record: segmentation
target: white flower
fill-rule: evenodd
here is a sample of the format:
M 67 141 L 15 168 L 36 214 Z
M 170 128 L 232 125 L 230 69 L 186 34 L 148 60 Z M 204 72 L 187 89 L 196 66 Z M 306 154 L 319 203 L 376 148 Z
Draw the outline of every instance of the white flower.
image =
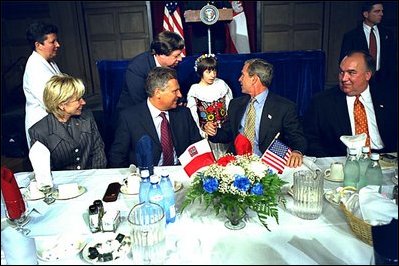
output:
M 231 175 L 229 176 L 234 176 L 235 174 L 240 175 L 245 175 L 245 170 L 240 166 L 229 164 L 225 167 L 225 169 L 224 170 L 226 174 Z
M 265 170 L 266 171 L 268 170 L 268 166 L 265 164 L 259 161 L 254 161 L 249 164 L 249 168 L 258 178 L 262 178 L 265 174 Z

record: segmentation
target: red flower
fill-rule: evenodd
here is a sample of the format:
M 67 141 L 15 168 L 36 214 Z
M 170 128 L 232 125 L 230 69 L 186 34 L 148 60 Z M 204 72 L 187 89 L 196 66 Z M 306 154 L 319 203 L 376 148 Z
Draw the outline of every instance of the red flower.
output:
M 225 166 L 230 162 L 235 160 L 235 156 L 233 155 L 227 154 L 227 155 L 220 157 L 216 162 L 217 164 L 221 166 Z

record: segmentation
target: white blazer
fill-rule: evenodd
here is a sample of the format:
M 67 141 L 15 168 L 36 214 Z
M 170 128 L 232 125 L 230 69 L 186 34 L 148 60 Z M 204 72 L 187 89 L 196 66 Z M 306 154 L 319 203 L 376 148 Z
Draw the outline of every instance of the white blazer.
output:
M 34 124 L 40 120 L 47 115 L 44 104 L 43 99 L 43 94 L 46 82 L 55 74 L 60 73 L 60 70 L 55 62 L 49 62 L 45 59 L 38 53 L 35 51 L 33 51 L 27 62 L 23 78 L 23 90 L 26 98 L 25 121 L 25 128 L 28 147 L 30 147 L 30 138 L 28 133 L 28 129 Z

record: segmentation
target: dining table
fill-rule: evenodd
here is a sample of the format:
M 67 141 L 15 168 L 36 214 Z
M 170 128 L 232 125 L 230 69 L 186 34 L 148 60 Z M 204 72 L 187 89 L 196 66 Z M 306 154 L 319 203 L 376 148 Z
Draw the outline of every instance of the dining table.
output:
M 221 211 L 217 216 L 214 210 L 199 202 L 189 205 L 181 212 L 181 205 L 193 179 L 186 174 L 182 166 L 155 167 L 155 173 L 167 172 L 173 182 L 180 185 L 175 194 L 176 220 L 165 227 L 165 252 L 161 264 L 280 264 L 310 265 L 315 264 L 370 264 L 373 257 L 373 247 L 359 239 L 351 229 L 342 210 L 337 206 L 324 199 L 321 215 L 316 219 L 308 220 L 297 217 L 293 210 L 293 198 L 287 193 L 293 184 L 293 172 L 309 167 L 304 164 L 297 168 L 286 168 L 279 178 L 287 182 L 282 188 L 285 204 L 278 205 L 278 222 L 272 217 L 268 217 L 267 222 L 269 230 L 261 223 L 256 213 L 249 210 L 245 219 L 245 227 L 239 230 L 232 230 L 225 227 L 224 223 L 227 219 Z M 87 244 L 99 237 L 103 232 L 91 233 L 89 225 L 88 210 L 95 200 L 102 200 L 109 183 L 116 182 L 123 184 L 123 180 L 130 174 L 132 168 L 112 168 L 106 169 L 52 171 L 54 186 L 56 187 L 62 184 L 77 183 L 84 191 L 80 196 L 67 199 L 58 199 L 52 204 L 43 203 L 43 199 L 33 200 L 26 200 L 31 220 L 23 227 L 31 231 L 26 236 L 35 240 L 38 253 L 46 241 L 64 235 L 75 236 Z M 120 222 L 116 228 L 115 234 L 131 235 L 131 228 L 128 218 L 129 212 L 139 201 L 138 195 L 119 193 L 117 200 L 113 202 L 103 202 L 105 209 L 120 210 Z M 68 264 L 93 264 L 84 254 L 80 251 L 57 260 L 49 260 L 38 258 L 37 263 L 41 265 Z M 309 158 L 323 172 L 334 162 L 345 162 L 345 157 Z M 19 184 L 26 183 L 35 178 L 33 172 L 14 173 Z M 384 169 L 383 186 L 393 187 L 393 169 Z M 136 264 L 131 251 L 114 263 L 121 264 Z M 343 186 L 343 182 L 324 180 L 324 191 Z M 4 218 L 4 205 L 2 204 L 2 222 Z

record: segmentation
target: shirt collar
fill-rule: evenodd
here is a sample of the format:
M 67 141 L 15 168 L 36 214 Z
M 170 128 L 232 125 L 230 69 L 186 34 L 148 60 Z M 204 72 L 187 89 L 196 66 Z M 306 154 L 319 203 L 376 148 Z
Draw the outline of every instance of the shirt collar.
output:
M 168 111 L 164 111 L 160 110 L 153 105 L 149 100 L 147 97 L 147 105 L 151 114 L 151 117 L 154 119 L 158 117 L 161 112 L 165 112 L 167 117 L 168 115 Z

